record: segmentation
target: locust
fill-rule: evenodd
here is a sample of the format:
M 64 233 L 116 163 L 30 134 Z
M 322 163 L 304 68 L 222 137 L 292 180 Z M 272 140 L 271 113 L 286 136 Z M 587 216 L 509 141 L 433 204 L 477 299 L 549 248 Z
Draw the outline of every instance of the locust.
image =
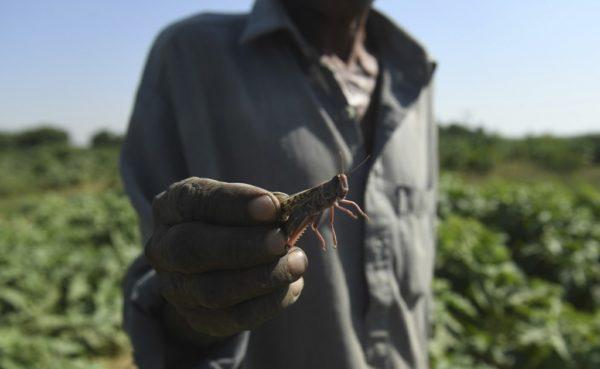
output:
M 326 250 L 326 241 L 318 229 L 319 222 L 325 210 L 329 209 L 329 228 L 332 235 L 333 247 L 337 248 L 337 238 L 334 227 L 334 217 L 336 209 L 355 219 L 362 218 L 369 221 L 368 216 L 356 202 L 345 199 L 349 191 L 347 174 L 341 173 L 336 175 L 330 180 L 314 187 L 310 188 L 287 197 L 282 197 L 280 193 L 275 194 L 282 198 L 280 210 L 279 220 L 287 237 L 287 248 L 293 248 L 309 226 L 312 229 L 318 240 L 322 249 Z M 367 158 L 353 170 L 355 170 L 369 158 Z M 351 207 L 354 211 L 342 206 Z

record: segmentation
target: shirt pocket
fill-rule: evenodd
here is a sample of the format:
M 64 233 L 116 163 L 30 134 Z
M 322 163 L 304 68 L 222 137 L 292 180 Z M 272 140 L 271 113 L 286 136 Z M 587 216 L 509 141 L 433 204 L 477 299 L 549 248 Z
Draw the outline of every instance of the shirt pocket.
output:
M 430 294 L 433 273 L 435 250 L 435 201 L 436 197 L 435 190 L 402 184 L 398 184 L 395 191 L 396 207 L 396 227 L 399 243 L 395 254 L 396 260 L 396 276 L 399 281 L 400 290 L 403 298 L 409 306 L 414 306 L 421 298 Z

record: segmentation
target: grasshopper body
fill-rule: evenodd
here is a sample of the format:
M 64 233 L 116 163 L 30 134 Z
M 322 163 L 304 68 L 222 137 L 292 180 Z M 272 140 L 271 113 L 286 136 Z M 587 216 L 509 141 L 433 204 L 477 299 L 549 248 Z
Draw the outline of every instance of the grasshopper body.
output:
M 314 187 L 290 196 L 282 201 L 281 206 L 280 221 L 288 238 L 288 247 L 293 247 L 309 225 L 318 238 L 323 250 L 326 250 L 326 244 L 324 238 L 317 227 L 322 214 L 326 209 L 330 209 L 329 216 L 329 225 L 332 235 L 334 247 L 337 247 L 337 238 L 333 227 L 334 219 L 334 211 L 336 208 L 348 215 L 356 219 L 360 216 L 368 220 L 367 215 L 356 203 L 346 199 L 349 190 L 347 176 L 344 174 L 338 174 L 329 181 Z M 357 214 L 348 209 L 340 205 L 352 206 Z

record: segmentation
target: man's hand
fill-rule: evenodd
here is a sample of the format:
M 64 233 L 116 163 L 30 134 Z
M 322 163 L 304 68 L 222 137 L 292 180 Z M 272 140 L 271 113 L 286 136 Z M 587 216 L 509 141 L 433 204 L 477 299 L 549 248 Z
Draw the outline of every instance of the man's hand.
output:
M 302 250 L 295 248 L 286 253 L 285 240 L 281 230 L 274 224 L 279 210 L 279 200 L 268 191 L 245 184 L 226 183 L 204 178 L 189 178 L 175 184 L 155 198 L 153 208 L 155 226 L 154 232 L 145 249 L 146 256 L 159 275 L 162 294 L 195 331 L 214 337 L 225 337 L 253 328 L 270 319 L 297 300 L 303 287 L 302 276 L 307 267 L 307 258 Z

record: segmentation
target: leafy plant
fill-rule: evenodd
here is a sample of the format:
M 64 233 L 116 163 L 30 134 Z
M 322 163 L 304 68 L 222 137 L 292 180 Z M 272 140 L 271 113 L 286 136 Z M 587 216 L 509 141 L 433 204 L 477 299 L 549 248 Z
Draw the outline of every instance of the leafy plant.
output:
M 23 202 L 18 211 L 4 216 L 0 221 L 0 283 L 3 287 L 0 292 L 0 368 L 41 368 L 56 367 L 56 360 L 63 359 L 65 364 L 58 367 L 81 367 L 75 359 L 101 355 L 115 355 L 126 347 L 126 340 L 120 328 L 121 293 L 120 281 L 128 263 L 139 250 L 135 216 L 126 199 L 121 192 L 110 191 L 99 194 L 70 196 L 46 195 Z
M 463 175 L 442 176 L 440 196 L 438 246 L 435 281 L 434 335 L 431 344 L 432 367 L 439 369 L 583 369 L 600 368 L 600 203 L 600 191 L 596 182 L 579 185 L 535 179 L 528 183 L 492 179 L 466 182 Z M 128 264 L 140 250 L 135 214 L 121 188 L 117 172 L 118 138 L 100 133 L 91 148 L 72 147 L 59 139 L 41 140 L 52 144 L 28 144 L 26 149 L 19 149 L 15 143 L 16 134 L 0 134 L 0 201 L 0 369 L 62 368 L 69 369 L 102 367 L 97 358 L 117 355 L 128 349 L 128 342 L 121 330 L 121 278 Z M 490 171 L 505 160 L 548 161 L 556 153 L 572 149 L 576 159 L 565 159 L 558 154 L 546 167 L 563 170 L 561 160 L 575 160 L 573 165 L 590 165 L 598 148 L 598 137 L 592 135 L 566 139 L 531 138 L 527 140 L 509 140 L 475 129 L 453 126 L 441 131 L 442 164 L 454 171 Z

